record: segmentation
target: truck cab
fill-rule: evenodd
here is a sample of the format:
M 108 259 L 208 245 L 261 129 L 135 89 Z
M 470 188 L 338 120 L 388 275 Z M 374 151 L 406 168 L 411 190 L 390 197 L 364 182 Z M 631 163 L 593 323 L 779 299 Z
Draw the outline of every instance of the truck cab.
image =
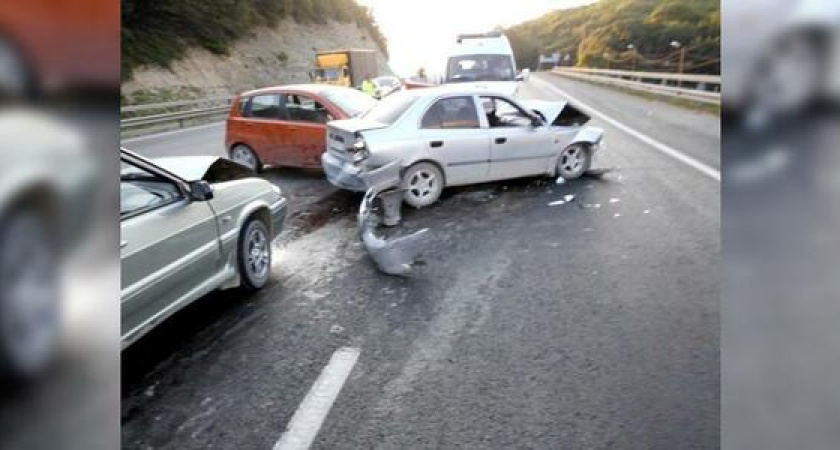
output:
M 368 74 L 372 78 L 378 76 L 378 63 L 376 51 L 367 49 L 342 49 L 344 50 L 321 51 L 316 54 L 316 67 L 310 73 L 310 77 L 314 83 L 334 85 L 348 87 L 359 87 Z

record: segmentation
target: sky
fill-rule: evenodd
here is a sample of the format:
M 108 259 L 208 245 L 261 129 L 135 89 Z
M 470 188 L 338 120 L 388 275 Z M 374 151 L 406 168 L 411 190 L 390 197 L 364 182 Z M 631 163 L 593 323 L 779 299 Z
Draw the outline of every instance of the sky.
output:
M 412 76 L 419 67 L 425 67 L 428 73 L 440 73 L 445 65 L 446 54 L 458 34 L 489 31 L 498 25 L 509 26 L 538 17 L 552 10 L 568 8 L 590 3 L 595 0 L 387 0 L 356 0 L 361 4 L 372 8 L 375 18 L 388 42 L 390 57 L 389 64 L 398 76 Z

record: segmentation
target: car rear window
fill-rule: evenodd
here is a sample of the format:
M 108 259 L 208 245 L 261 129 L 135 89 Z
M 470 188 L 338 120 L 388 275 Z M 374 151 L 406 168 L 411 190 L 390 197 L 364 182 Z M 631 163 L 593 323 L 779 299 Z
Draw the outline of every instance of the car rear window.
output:
M 408 92 L 404 92 L 389 96 L 379 102 L 372 108 L 362 115 L 361 117 L 365 119 L 389 125 L 394 123 L 417 101 L 417 96 Z
M 276 119 L 280 117 L 280 96 L 276 94 L 270 95 L 259 95 L 251 98 L 248 105 L 245 110 L 244 117 L 271 119 Z

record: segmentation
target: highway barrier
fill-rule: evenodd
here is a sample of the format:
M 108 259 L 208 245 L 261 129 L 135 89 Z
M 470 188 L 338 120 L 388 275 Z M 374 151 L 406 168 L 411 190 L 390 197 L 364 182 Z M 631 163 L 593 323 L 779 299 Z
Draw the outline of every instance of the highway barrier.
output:
M 193 100 L 187 100 L 126 106 L 121 108 L 121 115 L 120 126 L 123 131 L 136 128 L 176 123 L 179 128 L 183 127 L 186 121 L 218 115 L 222 115 L 228 111 L 233 97 L 216 97 L 212 98 Z
M 721 77 L 717 75 L 683 74 L 663 72 L 647 72 L 567 67 L 552 68 L 552 73 L 570 78 L 601 83 L 662 95 L 681 98 L 699 102 L 720 105 L 720 97 Z

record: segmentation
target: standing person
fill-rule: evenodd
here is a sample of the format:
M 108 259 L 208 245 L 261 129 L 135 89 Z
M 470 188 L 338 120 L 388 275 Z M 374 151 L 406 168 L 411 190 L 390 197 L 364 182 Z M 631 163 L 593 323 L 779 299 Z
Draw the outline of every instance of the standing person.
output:
M 373 97 L 374 97 L 376 93 L 376 86 L 372 79 L 372 74 L 367 74 L 364 81 L 362 83 L 361 87 L 363 92 Z

